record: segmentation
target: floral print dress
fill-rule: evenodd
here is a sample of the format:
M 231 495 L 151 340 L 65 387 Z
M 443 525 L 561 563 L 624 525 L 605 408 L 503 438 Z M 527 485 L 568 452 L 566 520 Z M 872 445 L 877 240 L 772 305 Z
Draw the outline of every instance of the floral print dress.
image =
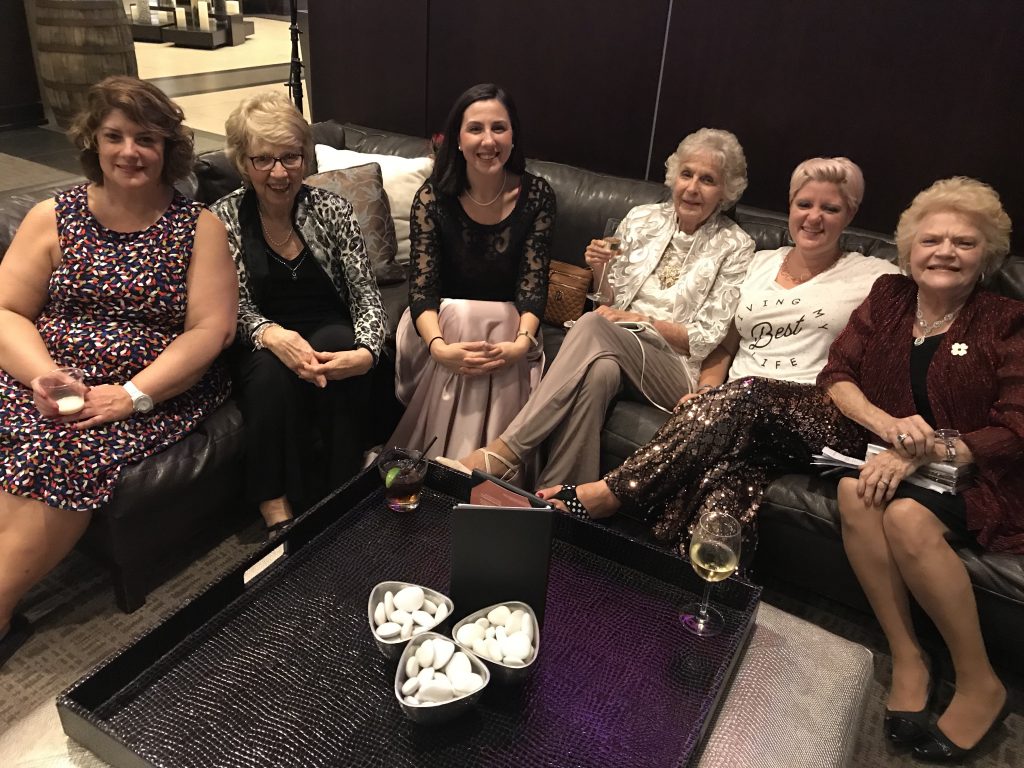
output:
M 122 384 L 150 364 L 184 329 L 187 294 L 186 279 L 201 205 L 176 193 L 168 209 L 156 223 L 143 231 L 124 233 L 105 229 L 88 209 L 87 184 L 56 195 L 56 217 L 62 260 L 50 277 L 46 306 L 34 324 L 57 365 L 83 368 L 87 385 Z M 228 379 L 217 363 L 187 391 L 158 404 L 153 411 L 84 430 L 74 430 L 58 421 L 43 418 L 35 407 L 32 392 L 6 372 L 0 370 L 0 489 L 11 494 L 35 499 L 55 508 L 82 511 L 95 510 L 108 502 L 124 467 L 154 454 L 182 439 L 221 404 L 228 393 Z

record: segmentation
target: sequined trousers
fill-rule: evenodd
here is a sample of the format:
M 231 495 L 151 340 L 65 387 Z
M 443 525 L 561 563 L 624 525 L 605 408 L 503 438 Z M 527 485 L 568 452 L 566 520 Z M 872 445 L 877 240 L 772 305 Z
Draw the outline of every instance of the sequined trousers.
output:
M 768 482 L 782 474 L 808 470 L 812 454 L 826 446 L 851 455 L 864 455 L 867 435 L 854 423 L 843 416 L 823 391 L 816 386 L 749 376 L 726 384 L 683 404 L 647 444 L 604 478 L 610 489 L 623 504 L 649 513 L 655 537 L 661 542 L 686 545 L 701 514 L 714 509 L 726 511 L 741 522 L 743 530 L 743 561 L 748 564 L 756 545 L 756 515 Z

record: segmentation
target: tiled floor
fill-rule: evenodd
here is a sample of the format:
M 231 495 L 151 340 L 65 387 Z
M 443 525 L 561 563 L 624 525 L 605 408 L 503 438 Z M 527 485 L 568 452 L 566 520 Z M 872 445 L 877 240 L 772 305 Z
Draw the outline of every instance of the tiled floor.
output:
M 201 152 L 222 147 L 224 120 L 243 98 L 262 90 L 280 89 L 284 94 L 291 49 L 287 21 L 251 16 L 256 31 L 242 46 L 227 46 L 212 51 L 176 47 L 168 43 L 135 43 L 140 78 L 152 80 L 175 100 L 185 112 L 186 123 L 196 131 L 196 151 Z M 60 129 L 45 127 L 0 131 L 0 191 L 22 186 L 13 182 L 16 172 L 21 173 L 25 168 L 6 160 L 3 155 L 40 164 L 70 175 L 81 175 L 77 156 Z

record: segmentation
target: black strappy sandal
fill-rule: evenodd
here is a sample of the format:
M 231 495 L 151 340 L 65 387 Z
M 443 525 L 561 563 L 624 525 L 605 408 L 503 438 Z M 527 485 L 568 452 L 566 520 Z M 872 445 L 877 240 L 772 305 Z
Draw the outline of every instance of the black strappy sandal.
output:
M 589 520 L 593 519 L 579 499 L 576 492 L 577 485 L 566 484 L 562 485 L 561 489 L 550 497 L 550 500 L 558 500 L 564 503 L 569 514 L 580 519 Z

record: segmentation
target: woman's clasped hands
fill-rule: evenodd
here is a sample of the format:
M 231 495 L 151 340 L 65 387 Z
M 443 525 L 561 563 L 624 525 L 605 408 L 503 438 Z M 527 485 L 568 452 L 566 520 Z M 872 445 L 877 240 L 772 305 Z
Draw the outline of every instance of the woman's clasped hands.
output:
M 494 343 L 484 341 L 461 342 L 449 344 L 442 341 L 435 342 L 431 349 L 431 355 L 439 364 L 460 375 L 473 377 L 490 374 L 525 357 L 531 348 L 531 343 L 528 337 L 521 336 L 513 341 Z

